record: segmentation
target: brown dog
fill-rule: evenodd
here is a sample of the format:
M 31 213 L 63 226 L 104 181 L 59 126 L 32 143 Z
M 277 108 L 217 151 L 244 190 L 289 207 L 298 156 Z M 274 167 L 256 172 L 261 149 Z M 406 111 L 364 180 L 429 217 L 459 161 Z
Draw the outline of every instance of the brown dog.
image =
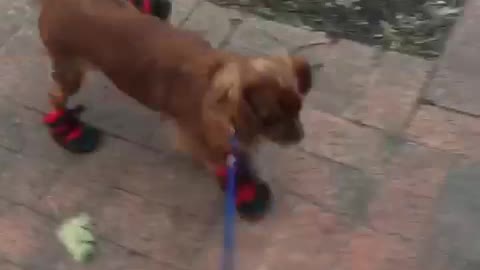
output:
M 119 0 L 43 0 L 39 22 L 40 35 L 52 61 L 53 70 L 52 77 L 58 86 L 50 94 L 52 104 L 57 110 L 66 107 L 67 99 L 78 91 L 85 73 L 90 67 L 100 70 L 122 91 L 153 110 L 161 112 L 173 119 L 176 124 L 180 141 L 197 158 L 203 161 L 210 169 L 225 163 L 225 155 L 230 151 L 229 138 L 235 130 L 244 150 L 248 152 L 262 137 L 282 145 L 296 143 L 303 139 L 303 128 L 299 118 L 303 98 L 311 87 L 311 68 L 304 59 L 286 56 L 248 57 L 212 48 L 208 43 L 193 33 L 178 29 L 154 17 L 142 14 L 130 2 Z

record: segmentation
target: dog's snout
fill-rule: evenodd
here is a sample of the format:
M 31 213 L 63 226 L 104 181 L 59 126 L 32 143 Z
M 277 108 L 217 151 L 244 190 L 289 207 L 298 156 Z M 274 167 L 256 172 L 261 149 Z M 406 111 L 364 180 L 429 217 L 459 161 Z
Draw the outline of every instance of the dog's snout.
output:
M 291 131 L 288 137 L 289 137 L 288 140 L 292 143 L 297 143 L 301 141 L 304 137 L 304 130 L 302 126 L 300 125 L 291 130 Z
M 284 126 L 281 138 L 279 140 L 281 144 L 289 145 L 298 143 L 304 138 L 305 134 L 303 126 L 297 119 L 289 124 L 285 126 Z

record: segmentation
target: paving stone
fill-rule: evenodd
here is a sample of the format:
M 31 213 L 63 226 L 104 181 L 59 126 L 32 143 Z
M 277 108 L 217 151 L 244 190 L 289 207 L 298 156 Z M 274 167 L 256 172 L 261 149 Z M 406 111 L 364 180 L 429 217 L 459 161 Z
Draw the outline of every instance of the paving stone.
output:
M 193 11 L 194 7 L 202 1 L 203 0 L 174 0 L 176 1 L 172 1 L 172 12 L 170 20 L 172 24 L 177 26 L 187 19 L 187 18 Z
M 321 269 L 332 269 L 338 257 L 347 242 L 350 230 L 344 223 L 341 217 L 334 214 L 324 212 L 313 205 L 299 201 L 293 201 L 289 210 L 289 215 L 282 220 L 272 234 L 271 241 L 265 255 L 264 261 L 257 269 L 282 269 L 306 269 L 310 270 Z M 311 238 L 315 235 L 315 239 Z
M 357 101 L 346 111 L 344 115 L 349 118 L 366 124 L 390 131 L 398 131 L 404 126 L 416 104 L 422 88 L 432 67 L 432 62 L 427 61 L 416 57 L 408 56 L 393 52 L 388 52 L 383 55 L 375 71 L 371 76 L 371 80 L 362 98 Z
M 69 160 L 72 156 L 56 144 L 50 136 L 47 129 L 42 122 L 42 116 L 36 112 L 26 109 L 20 105 L 7 99 L 0 99 L 0 117 L 2 117 L 0 132 L 0 144 L 9 149 L 30 158 L 39 158 L 44 159 L 45 163 L 49 162 L 58 166 L 60 166 Z
M 312 65 L 323 64 L 323 68 L 314 70 L 313 85 L 313 89 L 306 98 L 306 102 L 314 108 L 340 116 L 344 116 L 350 110 L 355 107 L 358 102 L 362 102 L 366 94 L 374 72 L 373 66 L 374 62 L 375 50 L 370 47 L 356 43 L 344 40 L 332 46 L 323 45 L 311 46 L 297 52 L 297 54 L 306 57 Z
M 380 270 L 425 269 L 418 265 L 422 259 L 421 251 L 428 239 L 431 229 L 432 214 L 436 207 L 435 202 L 441 189 L 448 171 L 454 160 L 449 154 L 444 153 L 411 143 L 404 143 L 399 148 L 389 163 L 385 166 L 383 175 L 378 183 L 377 192 L 374 200 L 369 204 L 368 226 L 358 228 L 350 235 L 348 246 L 338 258 L 338 264 L 335 269 L 376 269 Z
M 460 154 L 464 154 L 471 158 L 478 159 L 480 151 L 478 141 L 480 134 L 480 121 L 476 118 L 447 111 L 431 106 L 422 106 L 416 115 L 407 131 L 409 137 L 423 144 L 436 148 Z
M 61 252 L 61 247 L 57 242 L 55 238 L 54 224 L 23 206 L 12 206 L 7 211 L 3 211 L 0 215 L 0 240 L 2 244 L 0 246 L 0 255 L 10 261 L 27 269 L 37 269 L 42 270 L 56 260 Z
M 283 269 L 287 270 L 300 269 L 330 269 L 335 259 L 335 254 L 341 251 L 341 247 L 346 241 L 347 232 L 341 221 L 334 215 L 326 213 L 309 203 L 292 196 L 283 196 L 278 199 L 278 207 L 261 222 L 252 224 L 240 222 L 237 228 L 236 259 L 236 269 L 242 270 L 251 269 Z M 205 247 L 194 267 L 196 269 L 211 269 L 218 267 L 222 249 L 221 228 L 217 227 L 211 240 Z M 312 236 L 319 240 L 312 241 Z
M 335 198 L 335 192 L 336 192 L 334 180 L 335 168 L 325 160 L 313 156 L 295 148 L 277 152 L 270 158 L 275 158 L 275 168 L 274 175 L 275 181 L 283 185 L 285 189 L 289 190 L 308 198 L 316 203 L 327 209 L 334 210 L 336 205 Z
M 0 201 L 0 215 L 4 215 L 3 214 L 8 212 L 12 207 L 12 203 L 7 200 L 6 200 L 3 198 L 1 198 Z M 0 256 L 0 258 L 5 259 Z
M 35 112 L 22 109 L 19 113 L 20 117 L 21 132 L 19 134 L 21 141 L 21 153 L 28 157 L 39 158 L 49 161 L 59 166 L 61 166 L 70 160 L 73 155 L 62 148 L 54 142 L 42 121 L 43 116 Z
M 443 270 L 452 269 L 471 270 L 478 269 L 480 262 L 478 254 L 480 253 L 480 238 L 476 232 L 480 224 L 480 218 L 478 210 L 480 206 L 480 197 L 478 193 L 480 189 L 478 179 L 480 176 L 480 165 L 476 162 L 464 162 L 460 163 L 449 171 L 445 186 L 442 191 L 433 222 L 433 236 L 427 248 L 428 257 L 424 258 L 426 263 L 423 269 L 432 270 Z
M 348 242 L 338 257 L 337 262 L 333 268 L 334 269 L 348 270 L 352 269 L 367 270 L 390 270 L 413 269 L 422 269 L 417 267 L 416 249 L 405 249 L 404 241 L 399 235 L 390 235 L 382 234 L 365 228 L 357 230 L 350 235 Z
M 163 269 L 170 270 L 175 268 L 169 265 L 155 262 L 148 258 L 142 254 L 137 254 L 131 251 L 108 242 L 102 240 L 97 243 L 96 249 L 97 248 L 95 255 L 94 260 L 87 265 L 83 264 L 79 264 L 75 262 L 67 256 L 65 255 L 63 259 L 56 263 L 50 266 L 52 270 L 131 270 L 154 270 Z
M 439 192 L 443 185 L 448 171 L 454 160 L 452 155 L 436 150 L 410 143 L 405 143 L 400 149 L 385 168 L 382 184 L 379 188 L 377 199 L 371 203 L 369 211 L 369 221 L 371 226 L 376 232 L 401 236 L 407 249 L 419 249 L 419 243 L 426 240 L 426 234 L 430 225 L 431 217 Z
M 11 200 L 31 207 L 35 206 L 52 185 L 59 177 L 62 168 L 48 161 L 36 158 L 31 158 L 20 155 L 12 155 L 10 162 L 10 165 L 3 169 L 0 174 L 0 195 Z
M 336 168 L 334 184 L 336 188 L 335 196 L 336 204 L 336 212 L 343 215 L 354 225 L 358 226 L 368 222 L 368 213 L 370 205 L 376 195 L 378 181 L 371 176 L 357 170 L 354 170 L 341 166 Z
M 1 125 L 0 132 L 0 145 L 14 151 L 20 151 L 21 147 L 21 142 L 19 136 L 21 129 L 19 117 L 16 109 L 14 104 L 10 104 L 10 101 L 4 98 L 0 98 L 0 121 Z
M 479 43 L 480 35 L 477 30 L 478 26 L 477 19 L 480 13 L 480 4 L 475 1 L 465 2 L 464 14 L 463 18 L 459 19 L 447 44 L 446 51 L 439 61 L 438 70 L 426 93 L 426 98 L 432 101 L 436 104 L 455 109 L 461 111 L 476 115 L 480 115 L 480 94 L 478 90 L 478 85 L 480 81 L 477 73 L 480 56 L 476 53 L 479 49 Z
M 290 50 L 309 43 L 318 42 L 323 42 L 328 41 L 323 33 L 315 33 L 305 30 L 274 22 L 252 17 L 245 19 L 232 36 L 227 46 L 228 49 L 240 52 L 247 52 L 261 54 L 270 54 L 277 53 L 284 50 Z
M 270 238 L 272 230 L 281 219 L 276 217 L 275 218 L 275 213 L 268 216 L 267 220 L 262 221 L 254 224 L 238 223 L 236 225 L 235 268 L 239 270 L 258 269 L 263 262 L 270 245 Z M 192 269 L 204 270 L 213 269 L 220 267 L 223 252 L 223 234 L 221 226 L 216 226 L 209 235 L 210 240 L 203 245 L 201 251 L 194 261 Z
M 19 1 L 2 1 L 0 4 L 0 16 L 1 20 L 0 33 L 0 46 L 2 45 L 18 31 L 19 31 L 25 22 L 24 19 L 31 12 L 28 5 L 28 0 L 21 0 Z
M 43 46 L 40 41 L 37 28 L 27 23 L 19 32 L 8 41 L 0 51 L 0 66 L 2 82 L 0 85 L 0 93 L 9 97 L 18 102 L 31 107 L 45 111 L 49 110 L 48 96 L 48 92 L 53 86 L 50 77 L 50 64 Z
M 8 262 L 4 262 L 0 261 L 0 269 L 9 270 L 24 270 L 18 266 Z
M 13 152 L 2 147 L 0 147 L 0 171 L 6 170 L 8 168 L 12 161 L 16 153 Z
M 64 171 L 60 179 L 44 197 L 39 205 L 40 211 L 49 215 L 60 217 L 68 216 L 80 210 L 92 209 L 91 202 L 97 202 L 98 197 L 108 188 L 116 187 L 138 195 L 153 202 L 160 203 L 203 217 L 209 217 L 213 211 L 221 212 L 218 206 L 218 199 L 221 194 L 211 176 L 203 172 L 201 168 L 192 164 L 190 160 L 171 153 L 160 155 L 122 140 L 106 137 L 103 145 L 99 150 L 89 156 L 77 156 L 73 158 L 63 167 Z
M 132 194 L 120 191 L 112 191 L 98 207 L 93 216 L 99 233 L 103 236 L 111 240 L 137 252 L 145 254 L 159 261 L 172 263 L 178 266 L 185 267 L 191 263 L 185 258 L 192 258 L 196 250 L 204 245 L 205 236 L 209 229 L 208 223 L 212 221 L 198 219 L 179 210 L 174 208 L 167 208 L 158 204 L 150 203 L 139 197 Z
M 53 185 L 35 208 L 41 212 L 47 215 L 58 218 L 64 218 L 78 213 L 82 211 L 91 211 L 105 193 L 123 176 L 125 169 L 131 166 L 135 167 L 139 164 L 144 164 L 148 167 L 157 160 L 157 155 L 147 150 L 122 140 L 106 137 L 101 147 L 94 153 L 87 155 L 73 156 L 62 168 L 62 174 L 58 180 Z
M 325 159 L 321 159 L 305 153 L 299 150 L 292 149 L 277 154 L 278 156 L 275 181 L 280 182 L 284 185 L 286 189 L 290 190 L 301 196 L 313 201 L 324 209 L 332 212 L 341 214 L 349 219 L 353 223 L 364 223 L 368 217 L 369 204 L 374 196 L 376 187 L 376 181 L 371 177 L 366 175 L 360 171 Z
M 123 189 L 138 195 L 148 200 L 166 205 L 197 216 L 201 218 L 208 218 L 213 214 L 217 215 L 222 212 L 222 203 L 220 199 L 222 195 L 214 177 L 192 162 L 188 159 L 174 154 L 170 154 L 158 158 L 158 162 L 153 162 L 149 164 L 144 162 L 132 162 L 119 164 L 117 173 L 115 176 L 115 185 Z
M 152 135 L 146 144 L 157 151 L 175 151 L 174 142 L 175 144 L 175 131 L 171 121 L 164 119 L 160 116 L 159 122 L 154 131 Z
M 184 28 L 196 32 L 202 36 L 212 44 L 212 46 L 217 47 L 225 39 L 232 29 L 232 23 L 242 18 L 240 14 L 234 10 L 221 8 L 208 2 L 202 2 L 195 10 L 183 27 Z
M 323 112 L 309 108 L 305 108 L 302 113 L 302 119 L 305 129 L 305 138 L 300 144 L 306 151 L 320 155 L 341 163 L 365 170 L 369 172 L 373 172 L 377 170 L 377 166 L 381 165 L 386 157 L 386 152 L 384 147 L 386 144 L 384 137 L 380 132 L 366 127 L 356 125 L 345 120 Z
M 102 197 L 107 192 L 105 186 L 92 182 L 81 182 L 82 178 L 80 175 L 75 178 L 70 178 L 64 177 L 54 183 L 39 201 L 32 207 L 41 213 L 57 220 L 61 220 L 75 216 L 81 213 L 91 213 L 97 206 Z M 77 183 L 73 181 L 77 179 Z
M 42 55 L 46 56 L 46 51 L 41 41 L 38 31 L 38 12 L 36 9 L 26 6 L 25 9 L 26 9 L 25 18 L 23 18 L 23 23 L 21 28 L 12 36 L 4 43 L 0 50 L 4 56 L 13 57 L 29 57 L 37 55 Z M 18 2 L 30 2 L 30 0 L 24 0 Z

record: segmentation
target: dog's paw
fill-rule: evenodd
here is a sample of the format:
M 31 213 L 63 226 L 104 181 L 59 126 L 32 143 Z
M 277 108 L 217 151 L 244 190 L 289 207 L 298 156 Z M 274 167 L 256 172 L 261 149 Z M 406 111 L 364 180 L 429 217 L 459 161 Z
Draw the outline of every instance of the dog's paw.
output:
M 272 193 L 267 183 L 262 181 L 258 181 L 251 184 L 238 187 L 237 196 L 237 210 L 240 217 L 246 220 L 251 221 L 256 221 L 262 219 L 269 211 L 271 207 L 272 201 Z
M 75 130 L 66 136 L 52 135 L 57 143 L 58 144 L 68 151 L 76 154 L 91 153 L 97 149 L 101 141 L 101 132 L 96 128 L 83 123 L 80 123 L 76 130 Z
M 57 110 L 47 114 L 44 118 L 44 123 L 49 127 L 50 133 L 56 142 L 65 149 L 73 153 L 90 153 L 97 149 L 101 138 L 99 130 L 86 124 L 79 120 L 79 116 L 84 109 L 82 106 L 78 106 L 73 109 Z

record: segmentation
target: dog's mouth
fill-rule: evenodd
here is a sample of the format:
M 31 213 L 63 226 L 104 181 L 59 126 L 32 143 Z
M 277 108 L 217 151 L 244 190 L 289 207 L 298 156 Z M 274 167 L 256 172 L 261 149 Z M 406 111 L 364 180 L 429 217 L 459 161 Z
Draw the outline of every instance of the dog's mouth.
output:
M 304 131 L 302 127 L 295 127 L 297 128 L 284 129 L 284 132 L 277 132 L 269 133 L 269 134 L 264 137 L 266 137 L 271 141 L 280 145 L 285 146 L 289 146 L 294 145 L 300 143 L 303 139 L 305 135 L 304 136 Z
M 304 136 L 302 135 L 297 136 L 292 138 L 282 138 L 278 140 L 274 141 L 280 145 L 285 146 L 290 146 L 295 145 L 301 142 L 302 141 Z

